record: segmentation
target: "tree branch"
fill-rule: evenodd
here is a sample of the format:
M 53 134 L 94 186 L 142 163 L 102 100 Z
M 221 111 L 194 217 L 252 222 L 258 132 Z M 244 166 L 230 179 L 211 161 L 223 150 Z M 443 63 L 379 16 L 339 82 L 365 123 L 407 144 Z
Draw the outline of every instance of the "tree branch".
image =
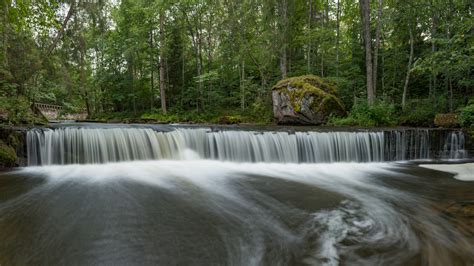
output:
M 57 45 L 59 41 L 62 37 L 66 28 L 67 24 L 75 12 L 75 1 L 71 1 L 71 5 L 66 16 L 66 17 L 63 22 L 60 29 L 59 29 L 58 33 L 53 41 L 53 42 L 49 47 L 47 51 L 47 55 L 50 55 L 53 51 Z

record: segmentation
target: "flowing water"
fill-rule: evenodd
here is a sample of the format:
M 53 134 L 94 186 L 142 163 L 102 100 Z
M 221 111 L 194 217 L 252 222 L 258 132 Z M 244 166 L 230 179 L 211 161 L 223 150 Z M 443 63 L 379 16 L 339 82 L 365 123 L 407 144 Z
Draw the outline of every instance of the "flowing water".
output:
M 35 130 L 28 132 L 27 138 L 28 146 L 28 165 L 37 165 L 88 163 L 99 163 L 138 160 L 165 159 L 181 159 L 184 150 L 191 149 L 201 158 L 242 162 L 316 163 L 325 162 L 372 162 L 439 158 L 454 159 L 465 158 L 467 154 L 464 148 L 464 134 L 460 131 L 449 132 L 436 142 L 429 130 L 400 130 L 369 132 L 280 132 L 223 130 L 213 131 L 208 128 L 187 129 L 181 128 L 166 132 L 159 132 L 149 128 L 87 128 L 68 127 L 52 130 Z
M 386 161 L 442 157 L 451 159 L 468 156 L 464 148 L 464 139 L 461 132 L 451 132 L 435 144 L 430 132 L 301 132 L 215 131 L 207 129 L 178 129 L 160 133 L 150 128 L 62 128 L 43 131 L 33 130 L 28 133 L 29 167 L 0 174 L 0 265 L 135 265 L 431 265 L 472 265 L 474 261 L 474 230 L 466 226 L 468 221 L 454 220 L 444 207 L 454 201 L 474 201 L 473 183 L 455 180 L 451 174 L 422 168 L 410 162 L 381 162 Z

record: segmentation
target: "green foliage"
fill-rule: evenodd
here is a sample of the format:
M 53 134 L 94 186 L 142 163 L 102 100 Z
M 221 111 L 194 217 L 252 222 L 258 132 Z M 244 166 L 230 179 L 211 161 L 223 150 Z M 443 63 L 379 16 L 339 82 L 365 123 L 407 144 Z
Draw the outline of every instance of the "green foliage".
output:
M 462 127 L 470 128 L 474 128 L 474 103 L 472 103 L 460 109 L 459 120 Z
M 328 77 L 327 80 L 335 84 L 337 88 L 337 92 L 339 97 L 345 106 L 352 106 L 353 104 L 354 95 L 353 88 L 353 81 L 352 83 L 349 79 L 342 77 Z
M 40 116 L 39 116 L 32 111 L 30 102 L 24 97 L 0 97 L 0 123 L 13 124 L 44 124 L 46 121 Z
M 429 127 L 433 126 L 435 116 L 438 111 L 432 99 L 425 99 L 421 100 L 412 100 L 407 103 L 405 110 L 401 114 L 399 123 L 402 125 L 413 126 L 418 126 Z
M 254 106 L 247 111 L 231 110 L 226 110 L 222 109 L 218 110 L 214 110 L 211 112 L 181 111 L 175 112 L 171 112 L 165 115 L 157 110 L 157 112 L 151 113 L 143 113 L 138 119 L 142 120 L 145 122 L 172 123 L 207 123 L 230 124 L 250 123 L 255 124 L 267 124 L 272 122 L 273 116 L 272 112 L 261 112 L 260 106 Z
M 376 101 L 373 105 L 369 105 L 365 99 L 356 99 L 353 107 L 348 116 L 344 118 L 331 117 L 329 123 L 330 125 L 343 126 L 361 126 L 365 127 L 380 126 L 392 126 L 398 123 L 395 106 L 392 104 L 382 100 Z
M 345 106 L 355 106 L 348 118 L 338 120 L 341 124 L 388 125 L 397 120 L 393 116 L 395 106 L 387 103 L 400 103 L 409 52 L 409 28 L 411 24 L 415 42 L 414 59 L 408 90 L 408 99 L 439 99 L 433 102 L 423 100 L 407 108 L 401 115 L 400 123 L 415 126 L 428 126 L 435 112 L 451 112 L 464 105 L 473 93 L 473 59 L 474 48 L 472 5 L 469 1 L 454 0 L 448 3 L 444 1 L 383 1 L 382 31 L 378 62 L 377 94 L 386 96 L 383 101 L 370 107 L 362 104 L 355 98 L 366 98 L 364 55 L 359 6 L 357 1 L 266 1 L 243 0 L 235 1 L 188 0 L 184 1 L 133 0 L 111 1 L 14 1 L 8 0 L 0 3 L 0 110 L 0 118 L 8 115 L 8 123 L 22 123 L 33 120 L 27 106 L 28 101 L 64 105 L 66 113 L 81 112 L 87 108 L 97 119 L 131 120 L 147 114 L 161 121 L 217 121 L 222 116 L 242 116 L 242 122 L 272 122 L 271 85 L 281 79 L 284 65 L 288 76 L 317 75 L 336 84 L 338 88 L 338 96 Z M 164 56 L 167 101 L 170 115 L 159 116 L 160 99 L 159 56 Z M 75 12 L 60 35 L 60 30 L 71 4 L 75 4 Z M 380 117 L 380 105 L 391 108 L 385 120 Z M 159 20 L 166 15 L 163 26 L 164 40 L 160 40 Z M 376 14 L 377 4 L 372 4 L 370 14 Z M 378 25 L 373 15 L 372 30 Z
M 17 159 L 16 153 L 14 149 L 6 144 L 1 140 L 0 141 L 0 168 L 5 167 L 9 167 L 14 166 Z

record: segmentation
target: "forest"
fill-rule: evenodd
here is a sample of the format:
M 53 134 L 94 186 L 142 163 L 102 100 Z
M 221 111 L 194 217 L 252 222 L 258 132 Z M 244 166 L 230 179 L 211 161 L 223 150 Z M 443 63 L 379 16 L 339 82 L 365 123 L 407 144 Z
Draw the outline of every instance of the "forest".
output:
M 473 2 L 468 0 L 242 0 L 184 0 L 180 1 L 154 0 L 67 0 L 59 1 L 37 0 L 1 0 L 0 17 L 0 121 L 11 124 L 35 123 L 35 115 L 31 107 L 36 103 L 60 105 L 64 113 L 87 113 L 87 119 L 101 121 L 123 121 L 150 120 L 162 122 L 226 122 L 273 124 L 271 87 L 284 78 L 313 74 L 336 86 L 337 93 L 347 110 L 344 115 L 330 117 L 327 125 L 372 126 L 433 126 L 436 115 L 452 113 L 462 127 L 474 126 L 474 71 Z

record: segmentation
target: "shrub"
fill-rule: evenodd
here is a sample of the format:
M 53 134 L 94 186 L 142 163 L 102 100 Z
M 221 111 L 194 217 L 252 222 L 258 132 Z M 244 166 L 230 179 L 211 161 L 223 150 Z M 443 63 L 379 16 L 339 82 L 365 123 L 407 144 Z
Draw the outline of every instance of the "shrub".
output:
M 415 126 L 421 126 L 428 127 L 433 126 L 434 119 L 437 112 L 436 107 L 433 103 L 431 99 L 425 99 L 421 100 L 412 100 L 408 102 L 406 107 L 401 116 L 400 121 L 400 125 Z
M 30 103 L 27 98 L 21 96 L 17 97 L 0 97 L 0 123 L 15 124 L 43 124 L 47 122 L 41 117 L 33 112 L 30 106 Z
M 336 125 L 357 126 L 369 127 L 374 126 L 391 126 L 397 124 L 396 114 L 394 105 L 383 100 L 379 100 L 370 106 L 365 99 L 356 99 L 353 107 L 349 114 L 346 118 L 336 118 L 332 117 L 330 120 L 330 124 Z
M 226 116 L 220 116 L 218 119 L 218 123 L 221 124 L 237 124 L 242 123 L 242 117 L 240 115 L 234 116 L 230 116 L 224 115 Z
M 467 127 L 474 128 L 474 103 L 472 103 L 468 105 L 461 109 L 459 116 L 459 121 L 462 127 Z

